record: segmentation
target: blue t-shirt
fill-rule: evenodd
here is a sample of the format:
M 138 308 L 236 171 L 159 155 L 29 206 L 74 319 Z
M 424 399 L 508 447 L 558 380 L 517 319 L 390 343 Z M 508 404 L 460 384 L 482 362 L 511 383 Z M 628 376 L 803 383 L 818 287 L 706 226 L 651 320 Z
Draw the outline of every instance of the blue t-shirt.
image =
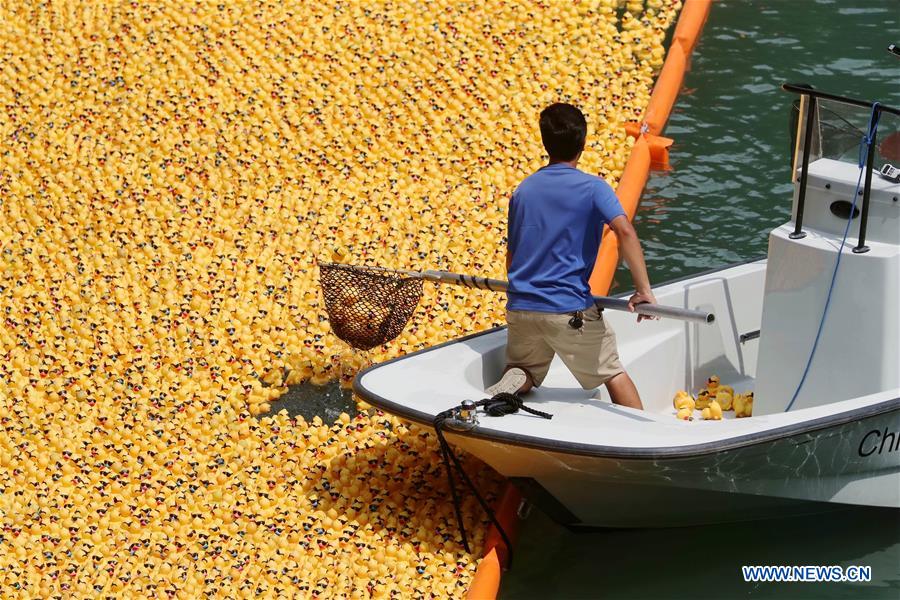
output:
M 514 192 L 510 201 L 508 223 L 508 247 L 512 258 L 508 273 L 508 309 L 560 313 L 583 310 L 594 304 L 588 281 L 598 254 L 603 226 L 624 212 L 611 187 L 600 178 L 583 172 L 565 163 L 556 163 L 545 167 L 526 178 Z

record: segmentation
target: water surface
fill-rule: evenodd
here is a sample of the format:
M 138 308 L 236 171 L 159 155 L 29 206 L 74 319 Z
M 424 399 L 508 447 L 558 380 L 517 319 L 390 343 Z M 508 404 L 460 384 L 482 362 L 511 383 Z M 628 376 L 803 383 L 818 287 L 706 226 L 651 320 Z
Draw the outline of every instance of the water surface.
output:
M 634 223 L 642 239 L 652 282 L 660 282 L 766 254 L 768 231 L 790 219 L 789 115 L 794 95 L 779 90 L 782 83 L 808 83 L 831 93 L 900 106 L 900 60 L 885 51 L 890 42 L 900 42 L 900 4 L 895 0 L 869 0 L 862 2 L 820 0 L 715 2 L 692 62 L 692 67 L 664 134 L 676 140 L 671 152 L 672 172 L 652 175 Z M 616 275 L 617 291 L 630 288 L 629 272 L 621 268 Z

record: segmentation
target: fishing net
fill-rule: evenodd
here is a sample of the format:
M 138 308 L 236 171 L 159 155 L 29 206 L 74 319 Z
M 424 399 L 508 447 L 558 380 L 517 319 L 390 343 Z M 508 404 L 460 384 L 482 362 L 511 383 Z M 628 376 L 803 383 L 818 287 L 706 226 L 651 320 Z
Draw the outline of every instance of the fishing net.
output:
M 423 280 L 392 271 L 369 267 L 359 267 L 330 263 L 319 263 L 321 285 L 325 301 L 325 305 L 331 327 L 336 336 L 357 349 L 367 350 L 390 341 L 400 334 L 413 314 L 423 293 Z

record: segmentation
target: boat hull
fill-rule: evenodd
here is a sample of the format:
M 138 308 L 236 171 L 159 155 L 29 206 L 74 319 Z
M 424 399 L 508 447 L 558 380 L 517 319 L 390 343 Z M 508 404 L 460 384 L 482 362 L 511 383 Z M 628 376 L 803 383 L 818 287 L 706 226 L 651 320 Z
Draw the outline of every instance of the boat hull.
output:
M 839 509 L 849 505 L 900 507 L 900 406 L 888 412 L 840 425 L 729 450 L 688 457 L 635 458 L 592 456 L 517 446 L 484 439 L 451 434 L 452 443 L 473 454 L 513 481 L 534 504 L 563 525 L 578 527 L 668 527 L 751 520 Z

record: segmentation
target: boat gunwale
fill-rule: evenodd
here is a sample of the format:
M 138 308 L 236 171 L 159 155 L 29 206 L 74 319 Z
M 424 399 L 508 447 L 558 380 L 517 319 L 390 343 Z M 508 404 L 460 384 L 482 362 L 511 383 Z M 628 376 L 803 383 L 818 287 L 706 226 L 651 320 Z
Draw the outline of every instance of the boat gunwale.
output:
M 784 439 L 900 410 L 900 397 L 870 405 L 801 422 L 715 441 L 691 445 L 635 448 L 568 442 L 486 428 L 480 425 L 468 431 L 452 430 L 457 435 L 535 449 L 583 456 L 638 459 L 685 458 L 700 457 L 718 452 L 737 449 Z M 373 365 L 359 372 L 353 382 L 353 391 L 361 396 L 366 402 L 397 416 L 427 426 L 433 426 L 433 416 L 429 414 L 389 400 L 368 390 L 362 382 L 362 378 L 370 372 L 398 361 L 482 336 L 492 334 L 504 329 L 504 325 L 451 340 Z M 656 287 L 661 287 L 765 260 L 766 257 L 758 257 L 666 281 Z M 631 293 L 625 292 L 613 297 L 622 297 Z

